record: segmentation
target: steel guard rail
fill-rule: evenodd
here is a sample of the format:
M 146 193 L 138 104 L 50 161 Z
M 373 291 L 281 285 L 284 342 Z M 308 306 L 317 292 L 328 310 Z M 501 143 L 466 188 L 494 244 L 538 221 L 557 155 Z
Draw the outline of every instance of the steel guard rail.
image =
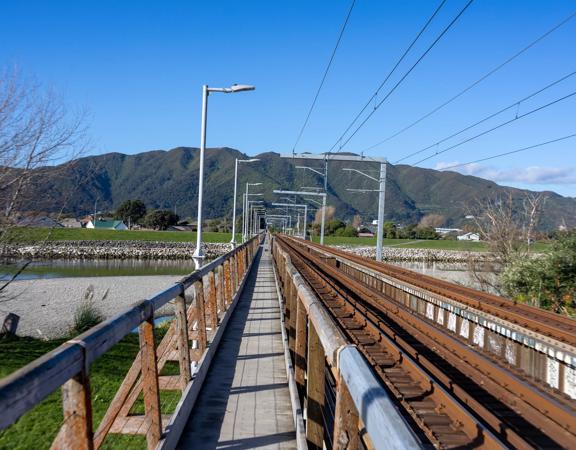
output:
M 273 255 L 283 297 L 289 348 L 293 363 L 295 380 L 303 404 L 307 404 L 306 419 L 306 437 L 309 448 L 321 449 L 330 444 L 324 441 L 327 433 L 332 433 L 332 449 L 357 449 L 360 441 L 368 436 L 369 442 L 374 449 L 418 449 L 424 446 L 405 420 L 357 348 L 349 344 L 321 303 L 292 264 L 289 256 L 273 238 Z M 325 374 L 326 364 L 336 381 L 336 403 L 334 415 L 334 428 L 326 431 L 324 417 L 326 378 Z
M 122 427 L 114 427 L 120 418 L 126 424 L 131 420 L 143 423 L 149 448 L 155 448 L 164 439 L 159 392 L 164 384 L 160 372 L 164 364 L 171 358 L 179 362 L 180 374 L 172 383 L 184 393 L 174 415 L 178 414 L 195 375 L 206 372 L 203 362 L 210 363 L 211 357 L 207 359 L 209 334 L 218 339 L 219 322 L 225 324 L 242 288 L 263 237 L 259 235 L 183 278 L 172 286 L 140 302 L 53 350 L 0 381 L 0 430 L 7 428 L 58 388 L 62 386 L 64 421 L 51 448 L 93 449 L 101 446 L 109 432 L 122 433 Z M 93 431 L 89 370 L 94 361 L 134 330 L 137 326 L 140 334 L 140 350 L 97 430 Z M 158 309 L 174 299 L 176 318 L 158 347 L 154 341 L 154 314 Z M 141 416 L 122 417 L 122 409 L 130 408 L 142 392 L 144 397 L 145 414 Z M 196 291 L 194 300 L 188 307 L 184 291 L 191 287 Z M 200 365 L 194 374 L 190 368 L 194 359 Z M 197 341 L 197 348 L 191 348 L 190 339 Z M 169 423 L 174 429 L 174 416 Z

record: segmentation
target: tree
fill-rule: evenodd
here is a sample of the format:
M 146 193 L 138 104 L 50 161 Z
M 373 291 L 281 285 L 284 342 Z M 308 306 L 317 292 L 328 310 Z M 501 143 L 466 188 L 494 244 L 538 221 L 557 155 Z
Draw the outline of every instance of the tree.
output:
M 326 206 L 326 210 L 325 221 L 327 222 L 331 220 L 334 216 L 335 212 L 335 208 L 332 206 Z M 315 216 L 315 223 L 316 223 L 320 224 L 322 220 L 322 212 L 323 208 L 321 207 L 316 211 Z
M 146 216 L 147 210 L 146 205 L 140 200 L 127 200 L 121 204 L 115 212 L 114 217 L 128 223 L 133 224 L 137 223 Z
M 445 217 L 443 215 L 437 214 L 429 214 L 422 217 L 419 224 L 422 227 L 426 227 L 437 228 L 443 226 L 446 221 Z
M 501 277 L 494 276 L 504 271 L 516 261 L 529 259 L 530 255 L 530 245 L 546 198 L 544 193 L 539 194 L 528 194 L 522 199 L 515 201 L 511 194 L 504 198 L 489 199 L 482 202 L 478 201 L 475 210 L 469 212 L 474 218 L 474 223 L 482 238 L 487 244 L 489 248 L 489 263 L 484 262 L 480 264 L 472 256 L 468 261 L 468 269 L 473 279 L 479 283 L 483 290 L 491 290 L 504 295 Z
M 38 169 L 47 166 L 72 160 L 83 153 L 86 143 L 85 113 L 76 114 L 68 110 L 60 99 L 52 92 L 26 81 L 21 74 L 13 70 L 5 70 L 0 76 L 0 202 L 3 206 L 3 226 L 11 224 L 14 215 L 24 208 L 29 187 L 39 178 L 46 177 L 47 171 Z M 61 165 L 61 169 L 67 169 L 66 165 Z
M 342 229 L 346 227 L 346 225 L 342 220 L 338 219 L 332 219 L 325 224 L 325 234 L 328 235 L 335 235 L 335 234 L 338 229 Z
M 340 227 L 336 229 L 334 234 L 335 236 L 346 237 L 357 237 L 358 233 L 357 229 L 352 226 L 348 225 L 349 226 Z
M 535 306 L 554 311 L 558 313 L 574 315 L 576 303 L 576 230 L 559 234 L 551 249 L 542 256 L 531 258 L 518 258 L 505 268 L 501 276 L 504 291 L 510 296 L 515 299 Z
M 144 221 L 145 226 L 152 228 L 156 230 L 165 230 L 169 227 L 178 223 L 179 218 L 180 217 L 170 210 L 153 210 L 148 213 L 145 218 Z
M 360 215 L 356 214 L 353 218 L 352 223 L 352 228 L 353 226 L 356 230 L 357 229 L 361 226 L 362 222 L 362 219 Z
M 397 229 L 395 224 L 391 221 L 388 221 L 384 222 L 383 227 L 384 237 L 389 239 L 393 239 L 397 238 Z

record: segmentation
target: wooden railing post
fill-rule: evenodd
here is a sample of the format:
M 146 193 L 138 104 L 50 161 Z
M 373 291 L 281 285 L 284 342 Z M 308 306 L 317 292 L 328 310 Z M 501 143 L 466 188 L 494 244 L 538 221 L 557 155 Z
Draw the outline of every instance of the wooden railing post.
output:
M 140 324 L 139 330 L 141 355 L 142 377 L 142 383 L 144 402 L 147 445 L 148 449 L 154 449 L 160 440 L 162 432 L 162 427 L 160 405 L 159 388 L 156 352 L 154 337 L 154 329 L 153 316 Z
M 210 326 L 212 329 L 212 331 L 215 331 L 218 325 L 218 318 L 216 292 L 216 287 L 215 276 L 212 270 L 208 275 L 208 302 L 207 302 L 210 320 Z
M 323 450 L 323 438 L 324 434 L 323 417 L 324 396 L 325 382 L 325 356 L 321 342 L 313 324 L 310 321 L 309 326 L 308 346 L 307 365 L 307 407 L 306 436 L 308 443 L 310 449 L 319 450 Z
M 227 306 L 231 303 L 232 297 L 231 274 L 230 265 L 230 261 L 228 260 L 224 262 L 224 277 L 225 291 L 224 289 L 225 295 L 225 302 Z
M 190 356 L 189 339 L 187 319 L 186 304 L 184 293 L 176 297 L 175 302 L 176 325 L 178 353 L 180 373 L 180 380 L 182 392 L 186 387 L 191 380 L 191 371 Z
M 81 373 L 67 381 L 62 387 L 64 422 L 57 438 L 58 442 L 57 448 L 73 450 L 93 450 L 93 444 L 92 415 L 91 400 L 89 378 L 87 372 L 83 371 Z
M 357 409 L 341 374 L 337 381 L 336 404 L 335 410 L 333 448 L 335 450 L 357 450 L 359 439 L 358 433 L 359 429 L 359 418 Z
M 197 333 L 198 347 L 201 353 L 205 350 L 207 346 L 206 323 L 205 313 L 203 281 L 199 280 L 193 284 L 195 292 L 196 301 L 197 321 Z
M 216 294 L 218 310 L 220 312 L 224 312 L 226 309 L 225 297 L 224 280 L 224 266 L 223 264 L 218 267 L 217 272 L 217 285 Z
M 304 394 L 305 381 L 306 363 L 307 335 L 307 319 L 306 310 L 301 300 L 297 296 L 296 317 L 296 334 L 294 354 L 294 377 L 300 395 Z

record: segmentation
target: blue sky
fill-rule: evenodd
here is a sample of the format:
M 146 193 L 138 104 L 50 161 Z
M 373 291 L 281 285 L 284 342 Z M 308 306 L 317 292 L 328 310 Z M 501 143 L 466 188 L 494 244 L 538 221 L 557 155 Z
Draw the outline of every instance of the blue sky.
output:
M 15 66 L 61 93 L 69 104 L 89 109 L 93 153 L 120 152 L 127 153 L 199 145 L 201 85 L 224 86 L 237 82 L 257 85 L 253 93 L 210 96 L 208 146 L 231 146 L 252 155 L 266 151 L 290 152 L 325 68 L 349 5 L 349 1 L 116 1 L 3 1 L 3 26 L 0 30 L 0 65 Z M 360 152 L 380 141 L 453 96 L 576 10 L 574 1 L 476 0 L 447 34 L 355 136 L 343 150 Z M 323 152 L 331 147 L 377 87 L 440 1 L 357 1 L 337 55 L 297 151 Z M 576 17 L 554 33 L 444 109 L 398 137 L 368 151 L 367 155 L 388 157 L 392 162 L 439 140 L 576 70 Z M 576 196 L 576 138 L 457 170 L 489 178 L 503 184 Z M 576 133 L 576 96 L 420 164 L 424 167 L 440 168 L 481 158 Z M 443 148 L 576 90 L 576 76 L 445 144 Z M 463 6 L 466 0 L 449 0 L 380 96 L 387 92 Z M 422 158 L 413 157 L 405 163 L 413 163 Z

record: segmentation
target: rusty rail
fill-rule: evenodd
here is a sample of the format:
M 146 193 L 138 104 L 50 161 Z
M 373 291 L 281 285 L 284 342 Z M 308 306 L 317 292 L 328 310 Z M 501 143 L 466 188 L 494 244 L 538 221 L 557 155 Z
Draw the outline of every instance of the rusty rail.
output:
M 301 404 L 305 405 L 305 432 L 308 448 L 313 449 L 329 448 L 355 450 L 363 443 L 365 448 L 388 449 L 413 449 L 422 448 L 422 442 L 393 404 L 390 395 L 383 389 L 374 373 L 354 345 L 349 345 L 346 337 L 338 328 L 318 298 L 292 263 L 290 256 L 278 244 L 275 238 L 272 246 L 276 272 L 281 291 L 289 349 L 294 370 L 293 374 Z M 333 426 L 327 426 L 326 413 L 330 408 L 329 391 L 331 387 L 329 376 L 335 380 L 335 403 L 333 413 Z M 326 436 L 331 437 L 327 443 Z
M 316 293 L 348 339 L 356 344 L 390 391 L 412 418 L 414 426 L 421 429 L 430 442 L 436 445 L 471 445 L 492 448 L 502 445 L 521 447 L 536 445 L 567 445 L 574 440 L 576 429 L 574 402 L 562 393 L 535 384 L 534 380 L 512 367 L 504 354 L 496 355 L 490 338 L 480 344 L 475 341 L 476 331 L 485 322 L 471 320 L 469 308 L 452 304 L 447 312 L 436 303 L 425 304 L 425 299 L 439 300 L 411 286 L 402 288 L 397 281 L 368 269 L 370 264 L 361 264 L 356 257 L 353 263 L 345 257 L 333 254 L 332 249 L 282 237 L 278 240 L 285 252 L 290 254 L 296 267 Z M 443 320 L 439 325 L 436 318 L 441 314 Z M 446 327 L 447 321 L 455 325 Z
M 100 447 L 109 433 L 132 434 L 145 434 L 149 448 L 174 446 L 187 414 L 191 408 L 209 365 L 225 325 L 239 296 L 263 236 L 256 237 L 204 266 L 173 285 L 67 342 L 0 381 L 0 430 L 7 428 L 51 393 L 62 386 L 64 421 L 51 448 L 96 449 Z M 90 367 L 100 357 L 138 326 L 140 337 L 140 350 L 96 431 L 93 430 L 90 383 Z M 174 304 L 176 318 L 159 344 L 154 344 L 154 312 L 172 300 Z M 160 401 L 161 390 L 182 391 L 181 399 L 172 417 L 163 416 Z M 179 375 L 161 377 L 160 373 L 167 361 L 178 361 L 180 369 Z M 128 414 L 139 395 L 143 395 L 145 413 L 141 415 Z M 195 292 L 193 302 L 187 302 L 186 292 L 189 288 Z

